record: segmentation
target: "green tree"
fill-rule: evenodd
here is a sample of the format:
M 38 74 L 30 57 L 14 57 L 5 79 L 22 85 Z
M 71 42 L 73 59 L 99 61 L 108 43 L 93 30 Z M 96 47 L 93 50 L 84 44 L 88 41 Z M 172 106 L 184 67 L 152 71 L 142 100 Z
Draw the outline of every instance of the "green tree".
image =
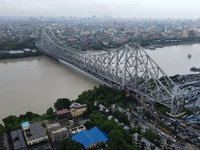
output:
M 118 130 L 122 130 L 122 127 L 119 125 L 113 120 L 107 120 L 105 121 L 101 124 L 99 128 L 101 129 L 99 130 L 102 130 L 108 133 L 108 135 L 110 131 L 115 129 Z
M 115 102 L 114 95 L 112 93 L 108 93 L 110 94 L 107 94 L 106 98 L 106 102 L 111 104 Z
M 0 125 L 0 133 L 2 133 L 6 131 L 6 129 L 1 123 Z
M 115 111 L 111 114 L 121 122 L 125 123 L 125 124 L 129 125 L 130 123 L 127 116 L 126 115 L 122 113 L 117 110 L 118 111 Z
M 142 130 L 141 126 L 138 126 L 137 129 L 137 133 L 141 134 L 139 133 L 141 133 L 141 128 Z
M 104 98 L 105 98 L 103 94 L 101 93 L 98 97 L 99 100 L 104 100 Z
M 145 116 L 148 118 L 150 118 L 150 112 L 149 111 L 145 111 L 144 113 L 144 117 Z
M 193 113 L 193 111 L 189 109 L 186 109 L 186 114 L 188 115 L 192 115 Z
M 120 130 L 114 129 L 110 131 L 108 135 L 111 139 L 112 138 L 116 136 L 120 136 L 120 137 L 124 138 L 124 134 L 123 134 L 122 130 Z
M 50 117 L 53 113 L 53 108 L 51 106 L 47 111 L 47 115 L 50 115 Z
M 68 138 L 67 139 L 61 140 L 60 145 L 60 150 L 81 150 L 81 145 L 82 147 L 81 143 L 74 141 L 76 140 L 72 140 Z
M 33 118 L 33 113 L 29 111 L 26 113 L 26 117 L 29 121 L 30 120 Z
M 94 116 L 94 121 L 93 121 L 96 126 L 100 126 L 100 124 L 102 124 L 104 120 L 105 122 L 106 118 L 105 115 L 100 113 L 96 113 Z
M 134 110 L 137 111 L 137 107 L 135 106 L 134 105 Z
M 17 116 L 15 116 L 11 115 L 3 119 L 4 124 L 6 125 L 7 124 L 11 124 L 18 121 L 18 120 Z
M 159 143 L 159 142 L 161 139 L 161 138 L 158 134 L 154 133 L 151 129 L 147 129 L 144 133 L 144 137 L 151 142 L 155 144 Z M 157 142 L 155 142 L 156 140 Z
M 94 123 L 90 121 L 86 121 L 84 125 L 87 129 L 88 130 L 92 129 L 95 125 Z
M 106 150 L 124 150 L 124 147 L 128 144 L 126 142 L 122 137 L 118 136 L 113 136 L 115 137 L 112 137 L 110 142 L 109 143 L 108 149 L 107 147 Z
M 69 109 L 70 104 L 71 106 L 71 101 L 69 99 L 65 98 L 59 98 L 61 99 L 57 99 L 57 100 L 54 104 L 54 105 L 57 110 L 61 110 L 61 109 L 65 108 Z

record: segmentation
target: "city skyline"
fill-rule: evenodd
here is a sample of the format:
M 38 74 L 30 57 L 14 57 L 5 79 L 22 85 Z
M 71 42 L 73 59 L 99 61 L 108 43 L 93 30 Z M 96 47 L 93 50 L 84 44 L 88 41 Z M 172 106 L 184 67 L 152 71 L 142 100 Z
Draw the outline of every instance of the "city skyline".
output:
M 68 1 L 60 0 L 55 1 L 51 0 L 33 0 L 29 1 L 23 0 L 0 0 L 0 12 L 1 16 L 39 16 L 56 17 L 67 16 L 88 17 L 96 15 L 97 17 L 110 16 L 114 17 L 131 18 L 135 17 L 138 18 L 180 18 L 199 18 L 200 10 L 200 1 L 194 0 L 189 1 L 187 0 L 175 0 L 177 1 L 170 0 L 166 1 L 162 0 L 148 0 L 150 1 L 144 0 L 139 1 L 131 0 L 123 0 L 125 1 L 117 0 L 94 0 L 96 1 L 86 0 L 83 1 L 79 0 Z

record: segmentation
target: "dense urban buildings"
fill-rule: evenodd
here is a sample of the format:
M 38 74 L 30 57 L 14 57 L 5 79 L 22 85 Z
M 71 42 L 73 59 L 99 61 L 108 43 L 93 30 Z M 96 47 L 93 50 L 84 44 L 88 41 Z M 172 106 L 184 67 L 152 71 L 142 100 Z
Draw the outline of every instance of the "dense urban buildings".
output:
M 139 42 L 142 46 L 146 46 L 166 43 L 170 43 L 183 41 L 193 41 L 197 40 L 200 36 L 200 19 L 193 19 L 195 20 L 187 19 L 152 19 L 154 18 L 138 19 L 134 18 L 130 19 L 108 18 L 106 17 L 102 18 L 94 16 L 93 17 L 83 18 L 74 17 L 48 18 L 43 16 L 39 18 L 24 18 L 20 20 L 11 19 L 8 17 L 0 17 L 0 43 L 8 41 L 14 41 L 21 42 L 27 39 L 32 38 L 39 38 L 41 29 L 50 28 L 51 30 L 64 45 L 70 46 L 80 50 L 89 50 L 110 48 L 114 48 L 129 42 Z

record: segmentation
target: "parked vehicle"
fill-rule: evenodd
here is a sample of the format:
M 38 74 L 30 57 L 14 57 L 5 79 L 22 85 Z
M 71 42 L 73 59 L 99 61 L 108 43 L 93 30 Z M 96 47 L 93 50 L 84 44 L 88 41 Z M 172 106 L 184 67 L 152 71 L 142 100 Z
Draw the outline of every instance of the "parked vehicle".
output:
M 188 119 L 195 117 L 193 116 L 195 115 L 191 115 L 186 118 Z

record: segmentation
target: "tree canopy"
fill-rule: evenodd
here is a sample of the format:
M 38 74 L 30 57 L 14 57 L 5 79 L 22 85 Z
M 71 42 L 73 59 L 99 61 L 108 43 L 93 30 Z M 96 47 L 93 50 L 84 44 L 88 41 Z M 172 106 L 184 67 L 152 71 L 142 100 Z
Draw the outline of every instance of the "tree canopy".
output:
M 151 142 L 157 145 L 158 144 L 157 141 L 158 143 L 161 139 L 161 138 L 158 134 L 154 133 L 151 129 L 147 129 L 144 133 L 144 137 Z
M 78 142 L 77 142 L 74 140 L 72 140 L 68 138 L 61 140 L 60 145 L 60 150 L 81 150 L 81 148 L 82 144 Z
M 127 116 L 126 115 L 122 113 L 117 110 L 116 112 L 115 110 L 112 114 L 113 116 L 119 120 L 119 121 L 124 123 L 125 124 L 129 125 L 130 123 Z
M 69 109 L 70 104 L 71 106 L 71 101 L 69 99 L 65 98 L 59 98 L 61 99 L 57 99 L 57 100 L 54 104 L 55 108 L 58 110 L 64 109 L 65 108 Z
M 9 116 L 1 120 L 4 122 L 6 131 L 8 131 L 20 128 L 21 124 L 22 123 L 28 121 L 40 121 L 46 119 L 50 120 L 55 117 L 55 113 L 51 111 L 54 110 L 50 107 L 47 111 L 47 114 L 39 115 L 35 113 L 29 112 L 31 111 L 26 112 L 26 114 L 23 114 L 19 115 L 19 117 L 12 115 Z
M 4 51 L 18 50 L 22 50 L 24 48 L 36 49 L 35 43 L 36 39 L 34 38 L 31 38 L 27 39 L 22 42 L 13 41 L 9 41 L 1 43 L 0 44 L 0 49 Z

